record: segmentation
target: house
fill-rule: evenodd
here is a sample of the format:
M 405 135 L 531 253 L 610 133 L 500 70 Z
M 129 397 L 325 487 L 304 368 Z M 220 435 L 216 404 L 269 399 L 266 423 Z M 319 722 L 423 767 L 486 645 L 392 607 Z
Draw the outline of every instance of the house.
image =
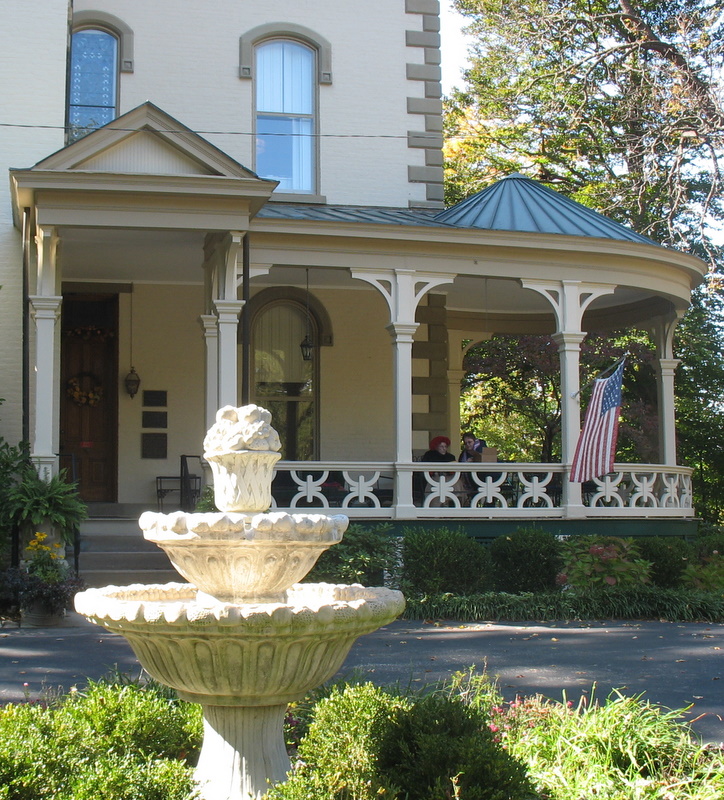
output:
M 42 11 L 20 0 L 3 3 L 0 57 L 3 94 L 0 154 L 7 177 L 0 198 L 0 433 L 11 442 L 26 438 L 41 472 L 72 469 L 90 506 L 152 508 L 179 484 L 180 457 L 197 454 L 218 406 L 254 402 L 271 409 L 284 446 L 275 489 L 277 508 L 341 507 L 350 517 L 397 521 L 447 519 L 484 524 L 535 519 L 579 527 L 605 519 L 664 527 L 692 522 L 691 471 L 676 464 L 672 334 L 706 268 L 703 261 L 666 248 L 517 174 L 452 208 L 444 210 L 438 0 L 368 0 L 364 3 L 226 0 L 186 0 L 45 0 Z M 414 459 L 437 433 L 459 440 L 459 392 L 465 346 L 497 332 L 551 333 L 559 344 L 564 395 L 562 464 L 452 465 L 470 473 L 476 489 L 462 498 L 454 476 L 434 473 Z M 658 464 L 618 464 L 615 472 L 584 488 L 566 478 L 580 428 L 578 351 L 585 332 L 629 325 L 647 325 L 657 342 L 660 437 Z

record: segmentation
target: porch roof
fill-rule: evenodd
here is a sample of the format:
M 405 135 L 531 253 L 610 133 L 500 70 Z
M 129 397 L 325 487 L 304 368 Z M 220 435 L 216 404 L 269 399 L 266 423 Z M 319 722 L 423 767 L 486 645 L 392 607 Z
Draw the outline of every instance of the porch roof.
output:
M 590 237 L 629 241 L 659 246 L 656 242 L 560 194 L 536 181 L 516 173 L 496 182 L 486 189 L 441 212 L 436 210 L 384 207 L 364 207 L 343 205 L 320 205 L 271 202 L 259 211 L 258 218 L 308 221 L 371 224 L 496 230 L 501 231 L 555 234 L 579 237 Z

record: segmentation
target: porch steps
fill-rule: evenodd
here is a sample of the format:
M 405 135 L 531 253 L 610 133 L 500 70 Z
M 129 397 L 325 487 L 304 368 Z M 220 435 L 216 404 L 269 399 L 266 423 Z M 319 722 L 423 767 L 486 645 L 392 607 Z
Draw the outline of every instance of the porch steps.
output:
M 131 516 L 102 516 L 98 515 L 98 509 L 89 510 L 92 515 L 80 525 L 80 540 L 79 573 L 89 587 L 100 587 L 108 585 L 126 585 L 134 583 L 148 584 L 184 581 L 171 565 L 165 553 L 155 544 L 144 539 L 138 524 L 138 514 Z M 129 510 L 116 507 L 117 511 L 129 513 Z

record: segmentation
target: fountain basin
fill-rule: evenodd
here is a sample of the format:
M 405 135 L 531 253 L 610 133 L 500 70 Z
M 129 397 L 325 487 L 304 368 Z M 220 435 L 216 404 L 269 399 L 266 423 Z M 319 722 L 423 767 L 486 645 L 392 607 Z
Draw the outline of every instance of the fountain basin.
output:
M 214 514 L 177 512 L 170 514 L 145 512 L 138 521 L 146 539 L 154 542 L 163 549 L 178 572 L 204 594 L 207 602 L 246 603 L 271 603 L 284 601 L 286 591 L 308 573 L 322 552 L 340 541 L 348 524 L 347 517 L 316 514 L 288 514 L 283 512 L 251 513 L 220 512 Z
M 404 610 L 404 597 L 400 592 L 383 588 L 326 584 L 297 584 L 286 591 L 284 603 L 250 603 L 242 606 L 220 602 L 211 605 L 197 602 L 195 586 L 173 583 L 162 585 L 137 585 L 87 590 L 75 595 L 76 610 L 94 622 L 127 638 L 143 667 L 155 679 L 174 688 L 183 699 L 209 706 L 274 706 L 302 698 L 306 692 L 332 677 L 339 669 L 356 639 L 394 620 Z

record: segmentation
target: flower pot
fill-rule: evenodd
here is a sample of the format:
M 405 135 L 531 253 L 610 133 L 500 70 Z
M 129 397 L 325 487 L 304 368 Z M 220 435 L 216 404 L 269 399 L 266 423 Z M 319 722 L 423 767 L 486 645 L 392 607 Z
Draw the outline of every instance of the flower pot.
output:
M 35 628 L 54 627 L 59 626 L 65 614 L 52 613 L 43 601 L 37 601 L 26 609 L 21 609 L 21 627 L 31 627 Z

